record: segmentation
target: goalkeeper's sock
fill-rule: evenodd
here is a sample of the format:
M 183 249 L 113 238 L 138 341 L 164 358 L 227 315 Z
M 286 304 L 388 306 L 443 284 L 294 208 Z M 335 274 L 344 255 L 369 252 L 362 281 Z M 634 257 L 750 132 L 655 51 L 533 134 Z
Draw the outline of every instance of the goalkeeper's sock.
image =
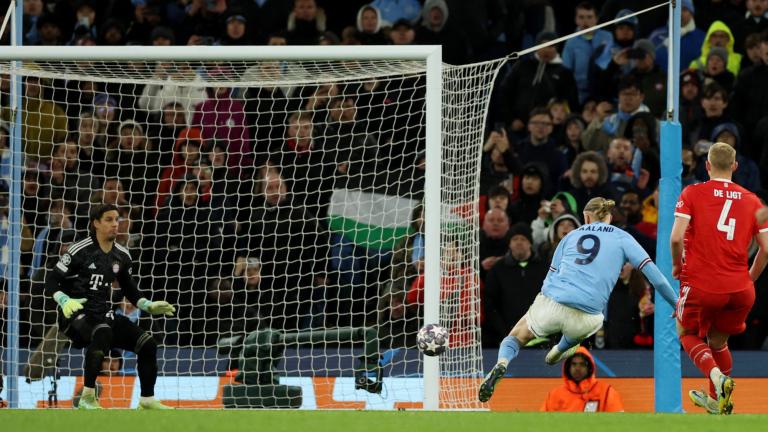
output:
M 713 369 L 717 367 L 710 348 L 702 339 L 695 335 L 687 334 L 680 336 L 679 338 L 684 349 L 694 363 L 706 377 L 710 377 Z M 716 371 L 719 373 L 719 369 Z
M 95 388 L 93 387 L 84 386 L 82 390 L 81 397 L 94 398 L 95 398 L 96 392 L 95 393 Z
M 513 336 L 507 336 L 501 342 L 499 351 L 498 355 L 498 359 L 497 363 L 503 363 L 505 366 L 513 359 L 518 355 L 521 345 L 519 340 Z
M 727 344 L 722 347 L 718 349 L 712 349 L 712 354 L 715 361 L 720 371 L 726 376 L 730 376 L 732 371 L 732 356 Z M 710 379 L 710 395 L 712 398 L 717 399 L 716 394 L 716 390 L 713 382 Z

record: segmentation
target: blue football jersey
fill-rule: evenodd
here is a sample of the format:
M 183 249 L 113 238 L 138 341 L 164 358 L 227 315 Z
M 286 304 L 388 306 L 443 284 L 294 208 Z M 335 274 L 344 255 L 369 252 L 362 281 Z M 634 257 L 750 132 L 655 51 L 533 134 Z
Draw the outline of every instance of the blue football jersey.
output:
M 619 228 L 600 222 L 584 225 L 571 232 L 561 240 L 555 252 L 549 271 L 542 288 L 543 294 L 562 304 L 593 314 L 602 313 L 606 307 L 610 294 L 616 283 L 624 263 L 629 262 L 639 271 L 651 261 L 648 255 L 632 236 Z

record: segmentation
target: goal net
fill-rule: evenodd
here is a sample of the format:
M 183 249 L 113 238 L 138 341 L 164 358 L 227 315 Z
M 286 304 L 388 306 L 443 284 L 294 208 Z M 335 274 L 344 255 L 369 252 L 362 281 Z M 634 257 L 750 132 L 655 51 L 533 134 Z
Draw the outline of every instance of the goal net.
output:
M 41 61 L 2 65 L 0 148 L 2 155 L 0 194 L 6 196 L 11 182 L 10 132 L 14 120 L 21 122 L 21 254 L 3 253 L 3 267 L 19 266 L 18 400 L 21 407 L 72 406 L 82 385 L 83 350 L 71 345 L 56 325 L 56 304 L 43 295 L 44 279 L 65 249 L 88 234 L 88 211 L 96 203 L 117 204 L 121 217 L 117 242 L 130 251 L 134 273 L 145 296 L 176 305 L 176 317 L 151 318 L 127 302 L 116 284 L 111 294 L 113 309 L 152 333 L 160 346 L 156 397 L 172 405 L 186 407 L 421 408 L 425 394 L 422 356 L 415 347 L 415 334 L 424 323 L 424 302 L 430 289 L 426 265 L 425 220 L 439 209 L 439 227 L 439 321 L 450 333 L 450 348 L 439 357 L 439 408 L 476 409 L 476 384 L 482 372 L 478 267 L 477 206 L 480 152 L 488 102 L 499 62 L 460 67 L 442 66 L 442 136 L 439 205 L 424 209 L 425 179 L 434 168 L 426 163 L 427 75 L 425 61 L 101 61 L 95 58 L 85 61 Z M 139 397 L 135 355 L 115 349 L 107 355 L 99 382 L 101 403 L 108 407 L 134 407 Z M 21 106 L 12 111 L 10 77 L 16 74 L 23 82 Z M 1 219 L 6 236 L 9 216 L 6 205 Z

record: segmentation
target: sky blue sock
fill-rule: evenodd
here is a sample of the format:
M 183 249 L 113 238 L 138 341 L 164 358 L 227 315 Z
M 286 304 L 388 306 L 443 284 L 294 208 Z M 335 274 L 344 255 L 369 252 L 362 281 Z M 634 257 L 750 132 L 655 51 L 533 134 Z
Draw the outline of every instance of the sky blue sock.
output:
M 557 346 L 559 351 L 561 352 L 561 353 L 578 344 L 579 342 L 571 340 L 564 335 L 563 335 L 560 340 Z
M 501 342 L 499 351 L 498 356 L 498 361 L 501 362 L 502 360 L 508 363 L 518 355 L 520 348 L 520 342 L 513 336 L 507 336 Z

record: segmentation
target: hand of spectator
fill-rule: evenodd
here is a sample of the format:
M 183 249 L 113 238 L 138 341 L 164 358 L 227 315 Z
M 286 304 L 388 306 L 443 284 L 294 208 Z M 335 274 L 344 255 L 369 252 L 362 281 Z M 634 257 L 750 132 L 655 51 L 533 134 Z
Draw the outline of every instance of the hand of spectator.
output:
M 492 131 L 489 135 L 484 145 L 483 149 L 484 153 L 492 150 L 496 147 L 496 144 L 500 137 L 500 133 L 496 131 Z
M 423 258 L 418 260 L 413 264 L 418 274 L 422 274 L 424 273 L 425 265 L 424 259 Z
M 541 202 L 540 200 L 540 206 L 537 213 L 539 219 L 545 220 L 550 216 L 551 212 L 551 202 L 546 200 L 542 200 Z
M 513 131 L 520 131 L 525 129 L 525 124 L 522 120 L 518 119 L 514 119 L 511 126 Z
M 236 260 L 233 271 L 234 276 L 237 277 L 244 275 L 246 267 L 247 262 L 246 257 L 237 257 Z
M 650 173 L 649 171 L 645 169 L 641 169 L 639 175 L 638 174 L 637 187 L 638 189 L 643 190 L 647 188 L 649 180 L 650 180 Z
M 1 291 L 0 292 L 0 311 L 4 310 L 6 306 L 7 302 L 7 300 L 6 293 Z
M 570 179 L 571 177 L 571 172 L 572 172 L 570 168 L 569 168 L 562 174 L 562 178 L 571 180 Z
M 481 263 L 482 268 L 487 271 L 491 269 L 496 262 L 501 258 L 499 257 L 492 256 L 484 259 Z
M 506 130 L 502 128 L 496 142 L 496 148 L 502 153 L 504 153 L 509 150 L 510 146 L 509 141 Z
M 628 55 L 630 48 L 624 48 L 616 53 L 613 57 L 613 62 L 617 64 L 622 66 L 627 64 L 629 63 L 629 59 Z
M 315 287 L 322 287 L 326 285 L 327 283 L 327 279 L 325 275 L 316 275 L 314 279 L 314 280 Z
M 613 105 L 609 102 L 603 101 L 598 104 L 595 110 L 598 120 L 602 122 L 609 114 L 612 109 L 613 109 Z

